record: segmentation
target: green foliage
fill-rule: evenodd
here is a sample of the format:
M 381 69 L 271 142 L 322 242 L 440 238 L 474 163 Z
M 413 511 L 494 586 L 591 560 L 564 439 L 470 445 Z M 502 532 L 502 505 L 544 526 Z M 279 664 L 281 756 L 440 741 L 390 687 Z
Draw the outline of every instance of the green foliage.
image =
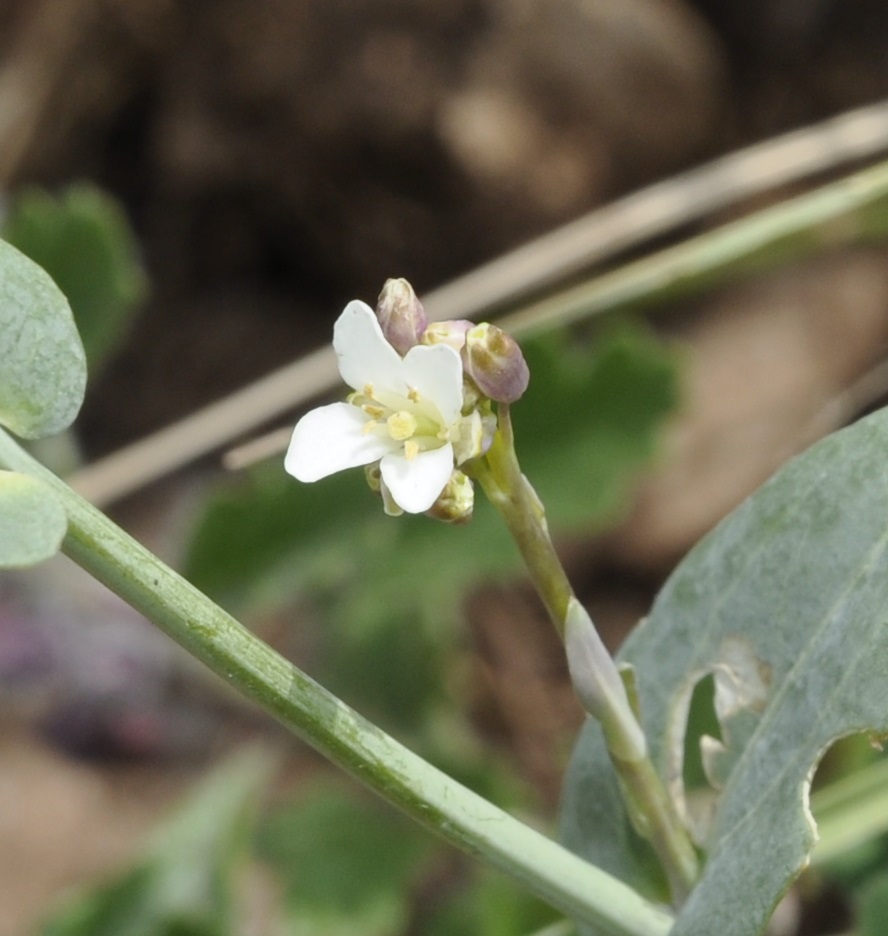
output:
M 137 307 L 146 294 L 146 279 L 139 261 L 135 237 L 119 204 L 109 195 L 90 185 L 80 184 L 70 187 L 56 199 L 41 189 L 29 188 L 16 194 L 3 227 L 3 237 L 46 270 L 67 298 L 73 311 L 86 351 L 90 372 L 94 374 L 124 336 Z
M 36 564 L 54 555 L 59 549 L 67 528 L 67 518 L 63 507 L 51 490 L 40 481 L 20 473 L 0 470 L 0 568 L 20 567 Z
M 273 815 L 263 826 L 259 841 L 259 853 L 278 873 L 284 884 L 288 936 L 332 936 L 359 932 L 364 936 L 391 934 L 400 931 L 407 922 L 411 890 L 433 843 L 419 828 L 381 804 L 329 786 L 300 799 L 293 807 Z
M 678 357 L 638 328 L 622 325 L 592 344 L 571 338 L 565 331 L 553 332 L 527 342 L 524 349 L 531 370 L 531 384 L 527 393 L 512 409 L 519 460 L 546 507 L 549 524 L 559 532 L 585 531 L 611 523 L 619 514 L 640 468 L 648 464 L 655 452 L 658 431 L 679 402 Z
M 500 875 L 480 868 L 472 875 L 472 880 L 450 900 L 436 903 L 434 912 L 422 928 L 423 936 L 464 936 L 468 934 L 482 934 L 486 936 L 512 936 L 534 933 L 557 918 L 551 909 Z
M 444 857 L 434 841 L 401 816 L 350 789 L 321 786 L 284 811 L 273 814 L 264 822 L 259 839 L 259 853 L 283 880 L 288 936 L 375 936 L 385 936 L 418 927 L 425 936 L 462 936 L 467 933 L 483 933 L 487 936 L 513 936 L 534 931 L 554 919 L 554 911 L 499 874 L 481 868 L 460 869 Z M 429 887 L 428 880 L 435 882 L 434 902 L 416 900 Z
M 86 365 L 83 348 L 66 299 L 52 280 L 40 267 L 6 242 L 0 241 L 0 393 L 0 423 L 21 437 L 31 439 L 52 435 L 66 428 L 75 418 L 83 399 L 86 380 Z
M 270 762 L 264 754 L 252 749 L 229 761 L 207 778 L 166 826 L 160 829 L 144 858 L 134 867 L 106 885 L 73 899 L 42 928 L 42 936 L 236 936 L 232 883 L 237 863 L 244 857 L 253 807 L 260 789 L 269 776 Z
M 707 855 L 700 882 L 677 918 L 674 936 L 709 932 L 737 936 L 760 932 L 777 900 L 805 863 L 816 836 L 806 806 L 813 766 L 836 739 L 856 731 L 888 732 L 888 634 L 884 625 L 888 600 L 888 483 L 884 469 L 888 448 L 888 411 L 883 411 L 822 442 L 792 462 L 705 538 L 677 569 L 658 598 L 647 622 L 631 636 L 620 656 L 637 669 L 644 721 L 656 763 L 664 777 L 680 777 L 687 705 L 697 683 L 711 674 L 715 682 L 715 708 L 724 745 L 710 742 L 702 757 L 710 787 L 708 799 L 689 801 Z M 651 882 L 636 851 L 597 726 L 585 727 L 566 779 L 562 826 L 563 839 L 574 850 L 632 884 L 650 890 Z M 671 789 L 681 798 L 680 783 Z
M 856 906 L 856 936 L 883 936 L 888 918 L 888 872 L 883 871 L 870 879 L 857 895 Z

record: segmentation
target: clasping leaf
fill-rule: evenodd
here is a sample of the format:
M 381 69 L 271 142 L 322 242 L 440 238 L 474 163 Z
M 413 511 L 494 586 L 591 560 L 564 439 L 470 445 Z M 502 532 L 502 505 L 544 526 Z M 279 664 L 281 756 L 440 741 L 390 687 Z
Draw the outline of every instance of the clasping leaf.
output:
M 888 411 L 882 411 L 821 442 L 794 460 L 728 517 L 685 558 L 661 592 L 648 619 L 627 641 L 620 658 L 636 668 L 644 722 L 657 766 L 699 837 L 705 857 L 701 879 L 677 918 L 672 936 L 752 936 L 762 931 L 782 894 L 804 867 L 817 838 L 808 803 L 812 775 L 824 752 L 839 738 L 860 731 L 883 737 L 888 729 Z M 583 731 L 567 776 L 561 830 L 568 846 L 638 887 L 654 886 L 638 843 L 632 838 L 597 726 L 590 724 Z M 694 689 L 708 679 L 719 730 L 697 742 L 709 789 L 705 811 L 684 790 L 685 732 Z

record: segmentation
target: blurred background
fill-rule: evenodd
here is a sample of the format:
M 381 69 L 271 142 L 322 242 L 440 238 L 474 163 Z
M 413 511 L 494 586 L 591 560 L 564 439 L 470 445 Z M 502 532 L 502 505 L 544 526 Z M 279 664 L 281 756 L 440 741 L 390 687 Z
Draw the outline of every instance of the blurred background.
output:
M 68 294 L 88 341 L 93 376 L 73 437 L 43 455 L 66 473 L 123 447 L 322 345 L 345 301 L 358 297 L 372 304 L 386 277 L 405 276 L 421 294 L 622 196 L 745 146 L 888 97 L 888 11 L 879 0 L 445 0 L 0 0 L 0 176 L 5 236 L 48 267 Z M 199 671 L 163 638 L 62 562 L 0 579 L 0 684 L 5 700 L 0 762 L 0 935 L 106 932 L 68 895 L 131 869 L 149 831 L 225 754 L 258 736 L 279 758 L 237 894 L 236 923 L 215 921 L 212 933 L 525 933 L 550 921 L 549 912 L 400 823 Z M 581 714 L 571 696 L 558 646 L 493 518 L 483 512 L 464 530 L 385 518 L 358 478 L 303 488 L 284 476 L 277 459 L 234 476 L 222 472 L 217 451 L 110 506 L 112 515 L 301 665 L 386 728 L 487 795 L 551 828 L 562 773 Z M 885 386 L 858 383 L 884 357 L 888 330 L 888 254 L 883 244 L 849 244 L 640 313 L 536 336 L 527 348 L 534 374 L 525 409 L 526 470 L 547 500 L 570 573 L 612 647 L 644 613 L 661 580 L 696 540 L 793 453 L 883 398 Z M 720 209 L 622 253 L 629 260 L 805 190 L 799 182 Z M 786 932 L 835 932 L 849 916 L 842 900 L 816 898 Z M 242 821 L 244 798 L 232 797 L 231 827 Z M 234 834 L 221 851 L 244 849 Z

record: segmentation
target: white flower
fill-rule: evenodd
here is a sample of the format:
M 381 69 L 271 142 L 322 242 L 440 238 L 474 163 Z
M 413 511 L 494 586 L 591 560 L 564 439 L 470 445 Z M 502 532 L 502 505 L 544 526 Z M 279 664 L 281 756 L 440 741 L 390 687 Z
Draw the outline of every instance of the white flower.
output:
M 342 378 L 354 391 L 346 402 L 330 404 L 310 411 L 297 422 L 285 460 L 285 469 L 300 481 L 311 482 L 348 468 L 379 462 L 381 479 L 396 504 L 407 513 L 421 513 L 431 508 L 449 481 L 455 465 L 480 450 L 482 443 L 481 421 L 478 412 L 463 418 L 463 369 L 459 354 L 448 345 L 414 346 L 402 358 L 386 340 L 373 310 L 362 301 L 350 301 L 334 326 L 333 344 Z

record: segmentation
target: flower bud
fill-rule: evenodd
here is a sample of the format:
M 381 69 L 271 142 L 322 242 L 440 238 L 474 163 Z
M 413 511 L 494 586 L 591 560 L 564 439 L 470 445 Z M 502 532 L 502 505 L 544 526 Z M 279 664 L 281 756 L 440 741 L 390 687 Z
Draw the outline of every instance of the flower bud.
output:
M 464 347 L 466 334 L 475 324 L 468 320 L 447 320 L 429 323 L 422 338 L 422 343 L 427 345 L 446 344 L 458 352 Z
M 474 499 L 474 489 L 472 481 L 462 472 L 455 469 L 445 487 L 431 508 L 426 512 L 427 516 L 449 523 L 463 524 L 468 522 L 472 519 Z
M 485 395 L 492 400 L 503 403 L 512 403 L 521 397 L 527 388 L 529 380 L 529 370 L 519 346 L 513 338 L 497 326 L 487 323 L 483 323 L 473 327 L 466 333 L 464 346 L 461 352 L 465 372 Z
M 380 294 L 376 309 L 376 314 L 386 339 L 402 356 L 421 341 L 427 325 L 427 318 L 423 307 L 409 282 L 403 278 L 387 280 Z

